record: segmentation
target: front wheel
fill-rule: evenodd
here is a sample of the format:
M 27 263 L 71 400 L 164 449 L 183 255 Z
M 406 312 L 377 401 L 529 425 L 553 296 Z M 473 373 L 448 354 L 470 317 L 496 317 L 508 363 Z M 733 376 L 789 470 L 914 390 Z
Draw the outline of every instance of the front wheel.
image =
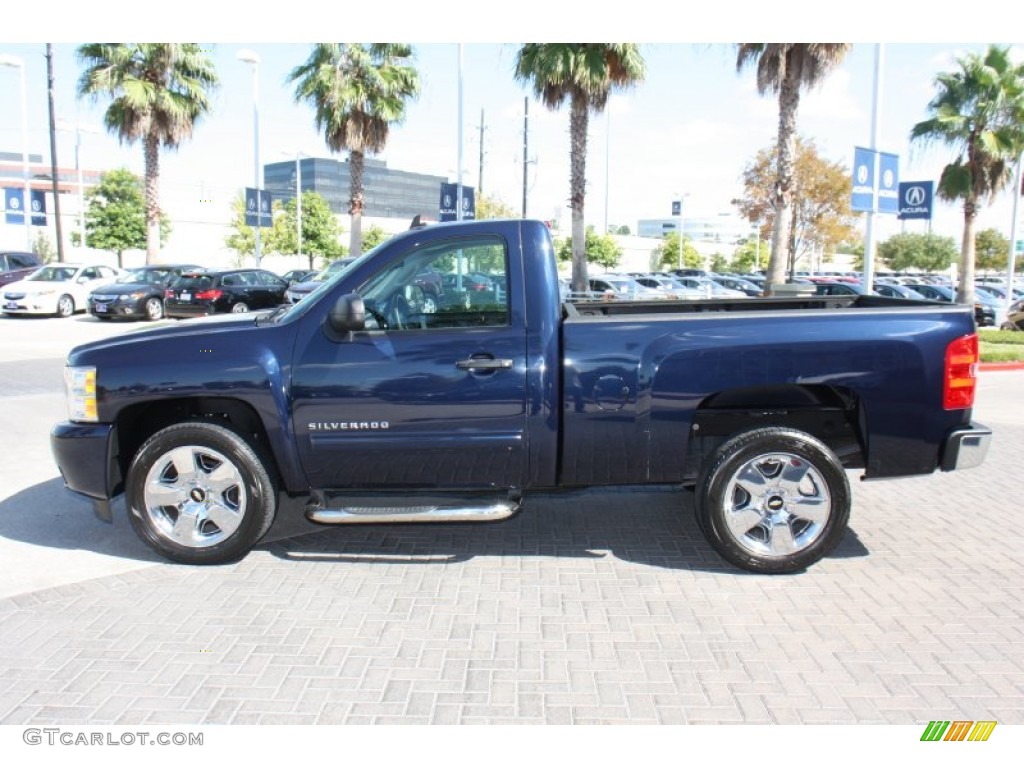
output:
M 697 488 L 695 503 L 698 522 L 709 542 L 730 563 L 749 571 L 769 574 L 788 573 L 802 570 L 818 561 L 834 549 L 845 532 L 850 512 L 850 490 L 843 467 L 833 452 L 815 437 L 791 428 L 769 427 L 749 431 L 729 439 L 716 450 L 707 464 Z
M 245 313 L 249 311 L 248 305 L 243 302 L 237 302 L 232 306 L 231 311 L 233 313 Z
M 71 317 L 75 311 L 75 303 L 72 296 L 65 294 L 58 299 L 55 315 L 58 317 L 63 318 Z
M 145 317 L 149 321 L 158 321 L 163 317 L 164 311 L 163 303 L 161 299 L 154 297 L 149 297 L 145 303 L 144 308 Z
M 231 561 L 245 555 L 270 528 L 276 511 L 277 495 L 275 485 L 260 456 L 241 435 L 223 425 L 205 422 L 188 422 L 164 428 L 148 439 L 135 456 L 128 471 L 126 497 L 131 524 L 146 544 L 168 559 L 189 564 L 217 564 Z

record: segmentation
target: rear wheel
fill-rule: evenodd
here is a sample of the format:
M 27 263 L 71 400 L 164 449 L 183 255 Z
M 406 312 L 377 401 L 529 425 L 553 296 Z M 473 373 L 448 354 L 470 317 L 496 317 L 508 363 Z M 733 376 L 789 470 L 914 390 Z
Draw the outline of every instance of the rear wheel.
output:
M 233 313 L 245 313 L 249 311 L 248 305 L 243 302 L 237 302 L 232 306 L 231 311 Z
M 271 526 L 276 511 L 277 493 L 273 480 L 259 455 L 242 436 L 226 426 L 204 422 L 188 422 L 165 428 L 148 439 L 135 456 L 129 469 L 126 486 L 126 500 L 132 525 L 148 546 L 169 559 L 188 564 L 217 564 L 231 561 L 247 554 Z
M 748 571 L 772 574 L 799 571 L 815 563 L 834 549 L 845 532 L 850 512 L 850 490 L 842 465 L 830 449 L 811 435 L 790 428 L 768 427 L 743 433 L 725 442 L 715 451 L 702 474 L 696 495 L 696 511 L 699 525 L 713 547 L 729 562 Z
M 151 297 L 145 302 L 144 309 L 146 319 L 150 321 L 155 321 L 159 320 L 163 317 L 164 311 L 163 303 L 161 299 L 155 297 Z
M 75 311 L 75 303 L 72 296 L 65 294 L 58 299 L 55 315 L 61 318 L 66 318 L 72 316 Z

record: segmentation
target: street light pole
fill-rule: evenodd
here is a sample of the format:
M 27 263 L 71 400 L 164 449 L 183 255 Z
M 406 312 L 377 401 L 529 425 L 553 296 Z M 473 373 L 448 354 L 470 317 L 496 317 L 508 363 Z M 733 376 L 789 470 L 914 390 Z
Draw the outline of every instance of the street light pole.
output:
M 301 162 L 302 152 L 296 153 L 296 203 L 297 225 L 297 254 L 301 259 L 302 251 L 302 194 L 301 171 Z
M 77 122 L 73 124 L 63 120 L 57 120 L 57 131 L 74 132 L 75 136 L 75 148 L 74 152 L 77 181 L 78 203 L 78 225 L 81 249 L 86 247 L 85 209 L 84 198 L 84 185 L 83 170 L 80 158 L 81 137 L 82 133 L 91 133 L 97 135 L 101 133 L 98 129 L 83 125 Z
M 261 263 L 261 221 L 262 217 L 261 180 L 259 154 L 259 113 L 258 70 L 261 59 L 257 53 L 247 49 L 243 49 L 237 53 L 238 59 L 251 65 L 253 74 L 253 109 L 254 131 L 254 186 L 256 190 L 257 202 L 254 251 L 255 264 L 258 269 Z
M 8 54 L 0 55 L 0 66 L 18 68 L 20 72 L 23 169 L 23 198 L 22 209 L 24 220 L 27 251 L 32 251 L 32 214 L 28 138 L 28 115 L 26 78 L 24 61 L 18 57 Z

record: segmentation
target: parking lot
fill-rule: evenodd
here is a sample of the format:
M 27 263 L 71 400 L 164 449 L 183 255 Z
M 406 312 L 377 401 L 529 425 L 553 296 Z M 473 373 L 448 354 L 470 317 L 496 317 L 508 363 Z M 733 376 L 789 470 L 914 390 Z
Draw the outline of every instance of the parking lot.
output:
M 0 318 L 0 394 L 5 445 L 0 484 L 0 724 L 627 723 L 761 723 L 914 724 L 937 720 L 988 720 L 1024 724 L 1024 573 L 1021 522 L 1024 371 L 983 372 L 974 416 L 996 431 L 988 461 L 977 470 L 865 484 L 851 474 L 855 500 L 850 530 L 837 551 L 805 574 L 769 578 L 740 572 L 717 558 L 696 527 L 689 493 L 667 487 L 532 495 L 516 518 L 492 525 L 366 526 L 319 530 L 277 528 L 247 559 L 228 566 L 193 568 L 160 562 L 135 537 L 119 503 L 113 526 L 96 521 L 87 503 L 65 492 L 49 453 L 48 429 L 64 416 L 62 369 L 64 353 L 76 342 L 137 329 L 145 324 L 105 324 L 80 315 L 70 319 Z

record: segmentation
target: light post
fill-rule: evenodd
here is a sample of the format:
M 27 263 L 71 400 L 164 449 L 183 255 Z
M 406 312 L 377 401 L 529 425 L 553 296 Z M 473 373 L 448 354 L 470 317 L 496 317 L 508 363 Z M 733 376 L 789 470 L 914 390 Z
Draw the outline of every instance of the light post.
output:
M 93 127 L 79 123 L 71 123 L 58 119 L 57 126 L 58 131 L 75 132 L 75 167 L 77 179 L 78 197 L 78 224 L 80 239 L 80 247 L 85 248 L 86 244 L 84 190 L 83 170 L 80 160 L 81 134 L 86 133 L 99 135 L 101 131 Z
M 311 157 L 313 157 L 299 150 L 294 153 L 296 177 L 295 187 L 296 193 L 297 242 L 297 256 L 301 257 L 302 253 L 302 192 L 301 159 Z M 291 153 L 283 152 L 280 154 L 291 158 Z
M 9 54 L 1 54 L 0 59 L 0 66 L 20 69 L 21 105 L 22 137 L 23 167 L 23 197 L 22 210 L 24 218 L 27 251 L 32 251 L 32 226 L 31 215 L 32 211 L 29 160 L 28 135 L 28 115 L 26 77 L 24 61 L 20 58 Z
M 688 192 L 677 196 L 677 200 L 673 204 L 674 211 L 678 216 L 678 236 L 679 240 L 678 261 L 678 269 L 683 269 L 683 209 L 684 199 L 690 196 Z
M 257 53 L 247 49 L 243 49 L 236 54 L 238 59 L 251 65 L 253 74 L 253 106 L 254 128 L 254 185 L 257 196 L 257 222 L 254 228 L 255 238 L 254 251 L 256 268 L 260 268 L 261 258 L 261 228 L 260 223 L 262 218 L 261 187 L 261 179 L 259 155 L 259 110 L 258 87 L 258 70 L 261 59 Z

